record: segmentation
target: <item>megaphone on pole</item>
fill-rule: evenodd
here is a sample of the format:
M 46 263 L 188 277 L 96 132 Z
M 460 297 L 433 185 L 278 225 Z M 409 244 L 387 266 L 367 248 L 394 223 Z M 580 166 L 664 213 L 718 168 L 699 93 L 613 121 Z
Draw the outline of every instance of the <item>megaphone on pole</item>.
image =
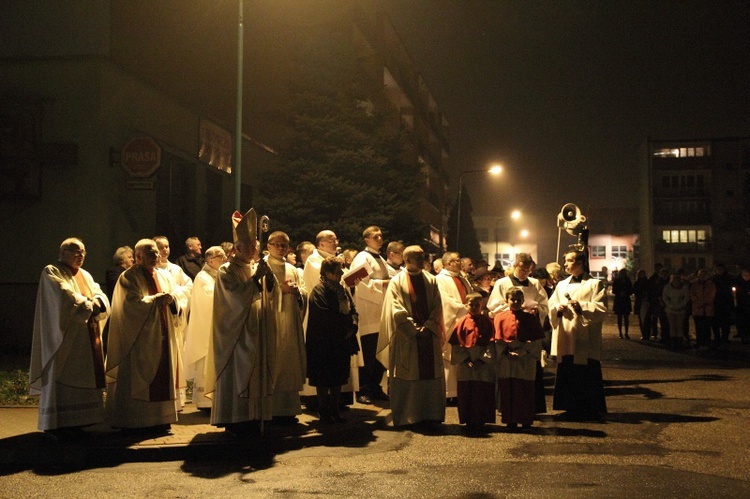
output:
M 566 230 L 570 235 L 579 235 L 583 230 L 587 228 L 587 217 L 582 214 L 580 209 L 575 203 L 567 203 L 562 208 L 557 217 L 558 228 Z

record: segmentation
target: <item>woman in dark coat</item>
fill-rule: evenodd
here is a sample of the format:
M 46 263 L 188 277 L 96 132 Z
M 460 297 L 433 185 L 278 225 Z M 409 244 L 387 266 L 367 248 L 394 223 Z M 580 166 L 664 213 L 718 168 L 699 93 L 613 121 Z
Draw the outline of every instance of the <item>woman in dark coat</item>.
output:
M 321 264 L 321 282 L 314 287 L 309 297 L 309 312 L 306 336 L 307 372 L 309 384 L 317 389 L 321 423 L 337 423 L 345 421 L 339 413 L 339 397 L 342 385 L 348 382 L 350 370 L 350 357 L 358 351 L 358 344 L 356 339 L 357 323 L 357 315 L 350 294 L 341 284 L 342 268 L 343 261 L 339 258 L 329 256 Z
M 612 284 L 612 291 L 614 295 L 614 304 L 613 309 L 617 316 L 618 329 L 620 338 L 623 338 L 623 324 L 624 326 L 624 337 L 629 340 L 629 315 L 632 311 L 631 296 L 634 292 L 633 285 L 628 276 L 626 269 L 621 269 Z

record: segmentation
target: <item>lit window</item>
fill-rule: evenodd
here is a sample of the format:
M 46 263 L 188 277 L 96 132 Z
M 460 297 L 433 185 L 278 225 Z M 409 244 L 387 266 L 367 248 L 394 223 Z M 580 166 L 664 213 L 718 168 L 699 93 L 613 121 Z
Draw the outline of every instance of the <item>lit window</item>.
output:
M 670 235 L 670 231 L 668 230 L 663 230 L 662 233 L 662 238 L 665 242 L 669 243 L 671 240 Z
M 612 258 L 627 258 L 627 246 L 612 246 Z
M 682 243 L 687 243 L 688 241 L 688 231 L 686 230 L 680 230 L 679 233 L 680 237 L 679 242 Z
M 679 231 L 677 230 L 671 230 L 670 241 L 670 242 L 675 243 L 677 243 L 679 240 Z
M 594 258 L 606 258 L 606 246 L 600 245 L 595 245 L 597 246 L 592 246 L 591 253 L 591 257 Z
M 700 243 L 705 243 L 706 239 L 706 231 L 704 230 L 697 230 L 697 241 Z
M 693 243 L 697 242 L 696 235 L 696 231 L 694 230 L 689 230 L 688 233 L 688 241 L 689 243 Z
M 695 150 L 695 155 L 700 157 L 704 156 L 704 148 L 702 147 L 697 147 Z

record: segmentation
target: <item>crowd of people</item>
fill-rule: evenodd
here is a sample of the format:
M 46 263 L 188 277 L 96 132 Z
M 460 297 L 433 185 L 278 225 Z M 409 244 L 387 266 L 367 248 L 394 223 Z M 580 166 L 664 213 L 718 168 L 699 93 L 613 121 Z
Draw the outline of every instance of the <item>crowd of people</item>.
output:
M 629 314 L 634 313 L 637 318 L 642 341 L 659 341 L 672 349 L 695 348 L 700 352 L 716 351 L 730 340 L 730 325 L 736 323 L 737 334 L 743 344 L 750 344 L 750 268 L 743 268 L 737 277 L 729 275 L 724 264 L 717 263 L 712 271 L 704 268 L 690 274 L 682 269 L 671 272 L 660 264 L 656 265 L 652 275 L 648 276 L 644 269 L 636 272 L 635 281 L 631 282 L 626 270 L 622 269 L 612 281 L 612 293 L 614 297 L 613 311 L 617 314 L 620 337 L 629 340 Z M 694 336 L 690 332 L 690 317 L 694 322 Z
M 341 253 L 335 232 L 325 229 L 314 240 L 293 247 L 287 234 L 272 231 L 262 247 L 254 210 L 232 216 L 233 241 L 208 248 L 204 255 L 199 238 L 187 238 L 185 254 L 172 263 L 168 238 L 159 235 L 116 250 L 104 291 L 82 267 L 87 253 L 83 240 L 71 237 L 61 243 L 58 261 L 43 269 L 37 298 L 30 375 L 32 393 L 39 394 L 39 429 L 63 438 L 82 436 L 90 425 L 102 423 L 129 433 L 158 434 L 168 432 L 187 400 L 187 380 L 192 380 L 192 404 L 209 413 L 211 423 L 241 437 L 258 435 L 266 424 L 293 425 L 305 407 L 316 411 L 322 425 L 344 422 L 342 411 L 355 400 L 361 404 L 390 404 L 394 427 L 439 425 L 445 420 L 446 405 L 457 405 L 460 422 L 475 430 L 496 422 L 496 413 L 509 428 L 531 426 L 537 413 L 547 412 L 544 388 L 544 366 L 556 362 L 553 407 L 565 420 L 601 421 L 607 413 L 601 367 L 602 321 L 606 311 L 606 285 L 586 272 L 586 254 L 577 250 L 567 251 L 562 269 L 556 262 L 539 269 L 529 254 L 520 253 L 508 271 L 449 252 L 430 262 L 422 248 L 393 241 L 384 247 L 382 230 L 374 225 L 363 231 L 364 249 Z M 729 333 L 719 319 L 722 274 L 709 279 L 700 271 L 691 284 L 682 273 L 662 285 L 659 268 L 653 278 L 632 283 L 622 271 L 612 284 L 619 327 L 627 333 L 632 293 L 645 339 L 656 335 L 657 321 L 662 320 L 662 337 L 683 339 L 683 320 L 690 301 L 700 344 L 707 344 L 706 331 L 714 327 L 719 342 Z M 743 270 L 743 282 L 736 282 L 737 314 L 747 308 L 749 274 Z M 739 329 L 745 342 L 748 329 Z

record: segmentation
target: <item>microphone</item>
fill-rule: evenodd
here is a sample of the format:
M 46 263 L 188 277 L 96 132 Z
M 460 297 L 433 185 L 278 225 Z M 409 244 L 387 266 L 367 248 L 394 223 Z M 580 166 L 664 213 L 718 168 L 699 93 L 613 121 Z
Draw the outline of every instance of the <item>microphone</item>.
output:
M 340 255 L 342 251 L 342 248 L 338 246 L 337 245 L 335 252 L 336 255 Z

